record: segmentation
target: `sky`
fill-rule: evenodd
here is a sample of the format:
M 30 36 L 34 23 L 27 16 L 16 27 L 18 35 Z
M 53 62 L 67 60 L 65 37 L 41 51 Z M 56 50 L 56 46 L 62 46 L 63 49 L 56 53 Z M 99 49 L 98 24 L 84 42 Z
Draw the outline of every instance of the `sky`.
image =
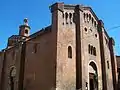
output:
M 6 47 L 8 38 L 9 37 L 12 35 L 17 35 L 19 32 L 19 25 L 23 24 L 23 20 L 24 18 L 28 18 L 29 20 L 29 24 L 31 27 L 31 34 L 51 24 L 51 13 L 48 7 L 56 2 L 63 2 L 66 4 L 81 4 L 92 7 L 93 11 L 95 12 L 99 19 L 102 19 L 104 23 L 105 28 L 110 36 L 114 38 L 115 42 L 115 53 L 116 55 L 120 55 L 120 43 L 119 39 L 120 35 L 120 28 L 116 28 L 112 29 L 111 28 L 115 27 L 120 26 L 120 0 L 0 0 L 0 50 L 4 49 Z

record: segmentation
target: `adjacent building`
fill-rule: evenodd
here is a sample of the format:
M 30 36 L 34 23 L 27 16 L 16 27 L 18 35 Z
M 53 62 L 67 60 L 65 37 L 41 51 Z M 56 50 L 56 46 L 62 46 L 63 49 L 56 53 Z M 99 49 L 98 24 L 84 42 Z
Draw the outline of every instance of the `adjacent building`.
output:
M 117 63 L 117 67 L 118 77 L 118 90 L 120 89 L 120 56 L 116 56 Z
M 0 90 L 117 90 L 117 70 L 116 59 L 113 48 L 115 44 L 113 38 L 108 35 L 104 27 L 103 21 L 98 18 L 94 12 L 91 7 L 80 5 L 67 5 L 63 3 L 56 3 L 51 6 L 52 22 L 50 26 L 46 27 L 39 31 L 31 35 L 30 34 L 30 27 L 28 24 L 28 20 L 24 18 L 24 24 L 19 26 L 19 35 L 13 35 L 8 38 L 8 43 L 7 47 L 0 52 Z

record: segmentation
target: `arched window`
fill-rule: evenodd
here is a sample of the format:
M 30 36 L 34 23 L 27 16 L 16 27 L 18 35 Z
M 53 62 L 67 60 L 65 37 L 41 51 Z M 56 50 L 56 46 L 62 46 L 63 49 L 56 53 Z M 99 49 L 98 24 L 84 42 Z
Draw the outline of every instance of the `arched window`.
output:
M 89 13 L 89 20 L 91 20 L 91 15 Z
M 95 20 L 94 25 L 96 28 L 96 22 Z
M 87 18 L 87 20 L 89 16 L 88 13 L 86 14 Z
M 68 17 L 68 13 L 66 11 L 65 16 L 66 20 Z
M 62 13 L 63 23 L 62 23 L 64 26 L 64 20 L 65 16 L 63 11 Z
M 89 54 L 97 56 L 96 55 L 96 48 L 89 44 L 88 47 Z
M 72 58 L 72 47 L 70 45 L 68 48 L 68 58 Z
M 68 13 L 66 12 L 65 14 L 66 24 L 68 24 L 68 20 L 67 22 L 68 17 Z
M 26 34 L 28 34 L 28 30 L 26 28 L 25 33 Z
M 84 12 L 84 19 L 85 21 L 85 17 L 86 17 Z
M 96 56 L 96 48 L 94 46 L 93 51 L 94 51 L 93 54 L 94 55 Z
M 91 15 L 89 13 L 89 18 L 91 21 Z
M 88 13 L 86 14 L 87 18 L 87 22 L 89 22 L 89 17 Z
M 89 43 L 88 47 L 89 55 L 91 52 L 91 47 Z
M 72 13 L 69 13 L 69 17 L 71 20 L 72 16 Z
M 90 51 L 91 51 L 91 55 L 93 55 L 93 46 L 91 46 Z
M 70 24 L 72 24 L 72 13 L 69 13 Z
M 62 17 L 64 18 L 64 13 L 62 13 Z
M 92 16 L 92 25 L 94 22 L 94 20 Z

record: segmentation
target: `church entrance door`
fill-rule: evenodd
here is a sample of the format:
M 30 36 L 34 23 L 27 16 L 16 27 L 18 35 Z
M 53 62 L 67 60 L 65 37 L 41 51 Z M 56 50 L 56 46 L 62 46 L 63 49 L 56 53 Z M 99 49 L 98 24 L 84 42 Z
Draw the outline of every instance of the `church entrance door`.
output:
M 91 62 L 89 65 L 89 90 L 98 90 L 98 79 L 97 68 L 94 62 Z

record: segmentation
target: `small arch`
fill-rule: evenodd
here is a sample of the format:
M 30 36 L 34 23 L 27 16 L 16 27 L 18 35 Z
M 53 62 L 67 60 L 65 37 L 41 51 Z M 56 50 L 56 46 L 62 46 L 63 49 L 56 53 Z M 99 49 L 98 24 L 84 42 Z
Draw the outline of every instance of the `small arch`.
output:
M 64 18 L 64 13 L 62 13 L 62 17 Z
M 89 43 L 88 48 L 89 55 L 91 52 L 91 47 Z
M 72 47 L 70 46 L 68 46 L 68 58 L 72 58 Z
M 71 22 L 72 17 L 72 13 L 69 13 L 70 24 L 72 24 L 72 20 Z
M 94 25 L 96 28 L 96 21 L 94 21 Z
M 13 65 L 10 69 L 10 71 L 9 75 L 15 77 L 16 71 L 15 65 L 14 67 Z
M 98 65 L 95 60 L 91 59 L 90 58 L 88 65 L 89 65 L 93 66 L 96 71 L 98 72 Z
M 94 20 L 92 16 L 92 25 L 94 22 Z
M 93 51 L 93 55 L 97 56 L 96 55 L 96 48 L 94 46 Z
M 91 46 L 91 55 L 93 55 L 93 46 Z
M 69 13 L 69 17 L 71 20 L 72 16 L 72 13 Z
M 86 16 L 87 18 L 87 22 L 89 22 L 89 14 L 87 12 Z
M 96 64 L 92 61 L 88 64 L 93 67 L 93 68 L 97 73 L 97 68 Z
M 89 17 L 88 13 L 86 14 L 87 18 Z
M 72 20 L 75 24 L 76 20 L 76 13 L 73 13 L 73 17 Z
M 84 14 L 84 19 L 85 21 L 85 17 L 86 17 L 84 12 L 83 16 Z
M 89 14 L 89 20 L 91 20 L 91 14 Z
M 68 24 L 67 20 L 68 18 L 68 13 L 66 12 L 65 14 L 66 24 Z
M 68 17 L 68 13 L 66 11 L 65 16 L 66 20 Z
M 65 16 L 63 11 L 62 13 L 63 23 L 62 23 L 64 26 L 64 20 Z

